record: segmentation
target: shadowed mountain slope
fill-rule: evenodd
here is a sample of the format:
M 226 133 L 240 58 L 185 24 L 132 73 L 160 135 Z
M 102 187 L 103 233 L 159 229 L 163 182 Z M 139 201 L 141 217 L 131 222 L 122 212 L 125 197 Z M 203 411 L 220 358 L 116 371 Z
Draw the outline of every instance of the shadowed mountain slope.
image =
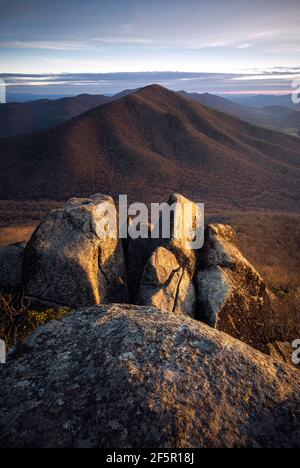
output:
M 247 208 L 253 207 L 294 210 L 299 208 L 300 145 L 296 138 L 256 127 L 232 117 L 206 108 L 199 104 L 154 84 L 116 101 L 103 105 L 57 127 L 40 133 L 1 140 L 0 199 L 67 198 L 74 195 L 86 195 L 96 192 L 108 193 L 114 196 L 120 193 L 128 194 L 132 200 L 151 201 L 165 199 L 171 192 L 178 191 L 197 200 L 201 200 L 213 205 Z

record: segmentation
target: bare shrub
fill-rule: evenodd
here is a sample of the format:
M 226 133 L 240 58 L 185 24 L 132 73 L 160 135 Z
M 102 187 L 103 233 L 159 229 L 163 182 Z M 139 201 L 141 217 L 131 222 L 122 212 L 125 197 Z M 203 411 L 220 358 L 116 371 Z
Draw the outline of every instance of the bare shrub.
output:
M 69 313 L 71 309 L 66 307 L 55 309 L 48 309 L 34 310 L 30 308 L 28 301 L 25 300 L 21 292 L 12 292 L 10 293 L 0 292 L 0 337 L 6 344 L 7 348 L 10 348 L 23 341 L 34 331 L 40 326 L 52 320 L 59 320 Z

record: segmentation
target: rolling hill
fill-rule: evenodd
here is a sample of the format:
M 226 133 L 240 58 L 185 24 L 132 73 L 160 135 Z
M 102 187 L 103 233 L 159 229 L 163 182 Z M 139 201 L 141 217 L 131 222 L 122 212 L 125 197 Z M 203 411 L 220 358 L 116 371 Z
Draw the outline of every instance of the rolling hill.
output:
M 293 110 L 287 107 L 279 106 L 268 106 L 261 109 L 272 117 L 274 124 L 274 128 L 276 125 L 276 121 L 279 128 L 283 128 L 284 131 L 288 133 L 294 133 L 300 137 L 300 114 L 299 110 Z
M 48 99 L 44 99 L 22 103 L 9 103 L 0 105 L 0 138 L 29 133 L 49 128 L 64 122 L 85 112 L 90 109 L 111 101 L 110 97 L 99 95 L 94 96 L 92 95 L 84 94 L 74 97 L 68 97 L 55 100 Z
M 115 196 L 120 193 L 129 195 L 131 200 L 154 201 L 166 199 L 172 191 L 178 191 L 197 200 L 206 202 L 208 206 L 284 210 L 293 211 L 299 209 L 300 144 L 298 139 L 282 134 L 256 127 L 230 116 L 214 111 L 162 87 L 154 85 L 91 110 L 53 129 L 34 134 L 1 140 L 0 199 L 60 199 L 97 192 L 107 193 Z
M 300 112 L 300 103 L 293 103 L 291 94 L 281 95 L 268 95 L 262 94 L 242 95 L 238 95 L 232 94 L 230 96 L 230 100 L 243 105 L 248 106 L 259 108 L 267 107 L 272 106 L 276 106 L 287 107 Z
M 195 93 L 188 93 L 182 90 L 180 94 L 212 109 L 229 114 L 253 124 L 274 130 L 290 134 L 296 136 L 300 136 L 300 112 L 291 107 L 281 105 L 276 106 L 256 107 L 249 105 L 245 105 L 220 96 L 216 96 L 208 93 L 201 94 Z
M 22 135 L 48 129 L 65 122 L 84 113 L 89 110 L 129 95 L 137 91 L 128 89 L 112 96 L 82 94 L 77 96 L 58 98 L 60 99 L 41 99 L 24 102 L 11 102 L 4 104 L 0 104 L 0 138 L 5 138 L 18 135 Z

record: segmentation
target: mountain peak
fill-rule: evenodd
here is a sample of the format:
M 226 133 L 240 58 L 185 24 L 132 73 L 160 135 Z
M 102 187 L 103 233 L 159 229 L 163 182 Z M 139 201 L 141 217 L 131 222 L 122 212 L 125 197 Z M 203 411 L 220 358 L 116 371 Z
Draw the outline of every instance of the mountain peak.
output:
M 174 95 L 175 93 L 160 85 L 156 84 L 151 84 L 153 85 L 149 85 L 138 90 L 137 91 L 135 94 L 143 96 L 158 95 L 167 96 Z

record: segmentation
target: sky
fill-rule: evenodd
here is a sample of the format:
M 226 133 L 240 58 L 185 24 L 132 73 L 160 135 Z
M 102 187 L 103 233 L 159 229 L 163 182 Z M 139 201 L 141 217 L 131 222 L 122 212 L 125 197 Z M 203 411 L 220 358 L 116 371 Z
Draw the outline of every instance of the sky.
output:
M 39 92 L 42 87 L 52 93 L 53 86 L 58 94 L 80 85 L 65 79 L 66 74 L 75 75 L 85 92 L 88 87 L 85 77 L 94 74 L 90 88 L 101 90 L 100 78 L 106 92 L 115 92 L 122 89 L 116 83 L 124 73 L 139 73 L 139 82 L 148 82 L 145 72 L 169 72 L 169 80 L 174 81 L 176 71 L 178 80 L 189 78 L 186 84 L 189 90 L 202 90 L 212 84 L 215 90 L 223 79 L 231 79 L 224 92 L 271 92 L 278 93 L 287 91 L 293 78 L 300 76 L 300 0 L 108 0 L 0 0 L 0 78 L 6 74 L 7 83 L 17 92 L 26 87 L 27 92 Z M 110 85 L 104 85 L 106 73 L 114 74 Z M 128 87 L 135 87 L 128 75 Z M 35 77 L 27 77 L 34 74 L 38 75 L 37 83 Z M 126 84 L 121 78 L 120 86 Z M 18 74 L 26 75 L 22 80 Z

